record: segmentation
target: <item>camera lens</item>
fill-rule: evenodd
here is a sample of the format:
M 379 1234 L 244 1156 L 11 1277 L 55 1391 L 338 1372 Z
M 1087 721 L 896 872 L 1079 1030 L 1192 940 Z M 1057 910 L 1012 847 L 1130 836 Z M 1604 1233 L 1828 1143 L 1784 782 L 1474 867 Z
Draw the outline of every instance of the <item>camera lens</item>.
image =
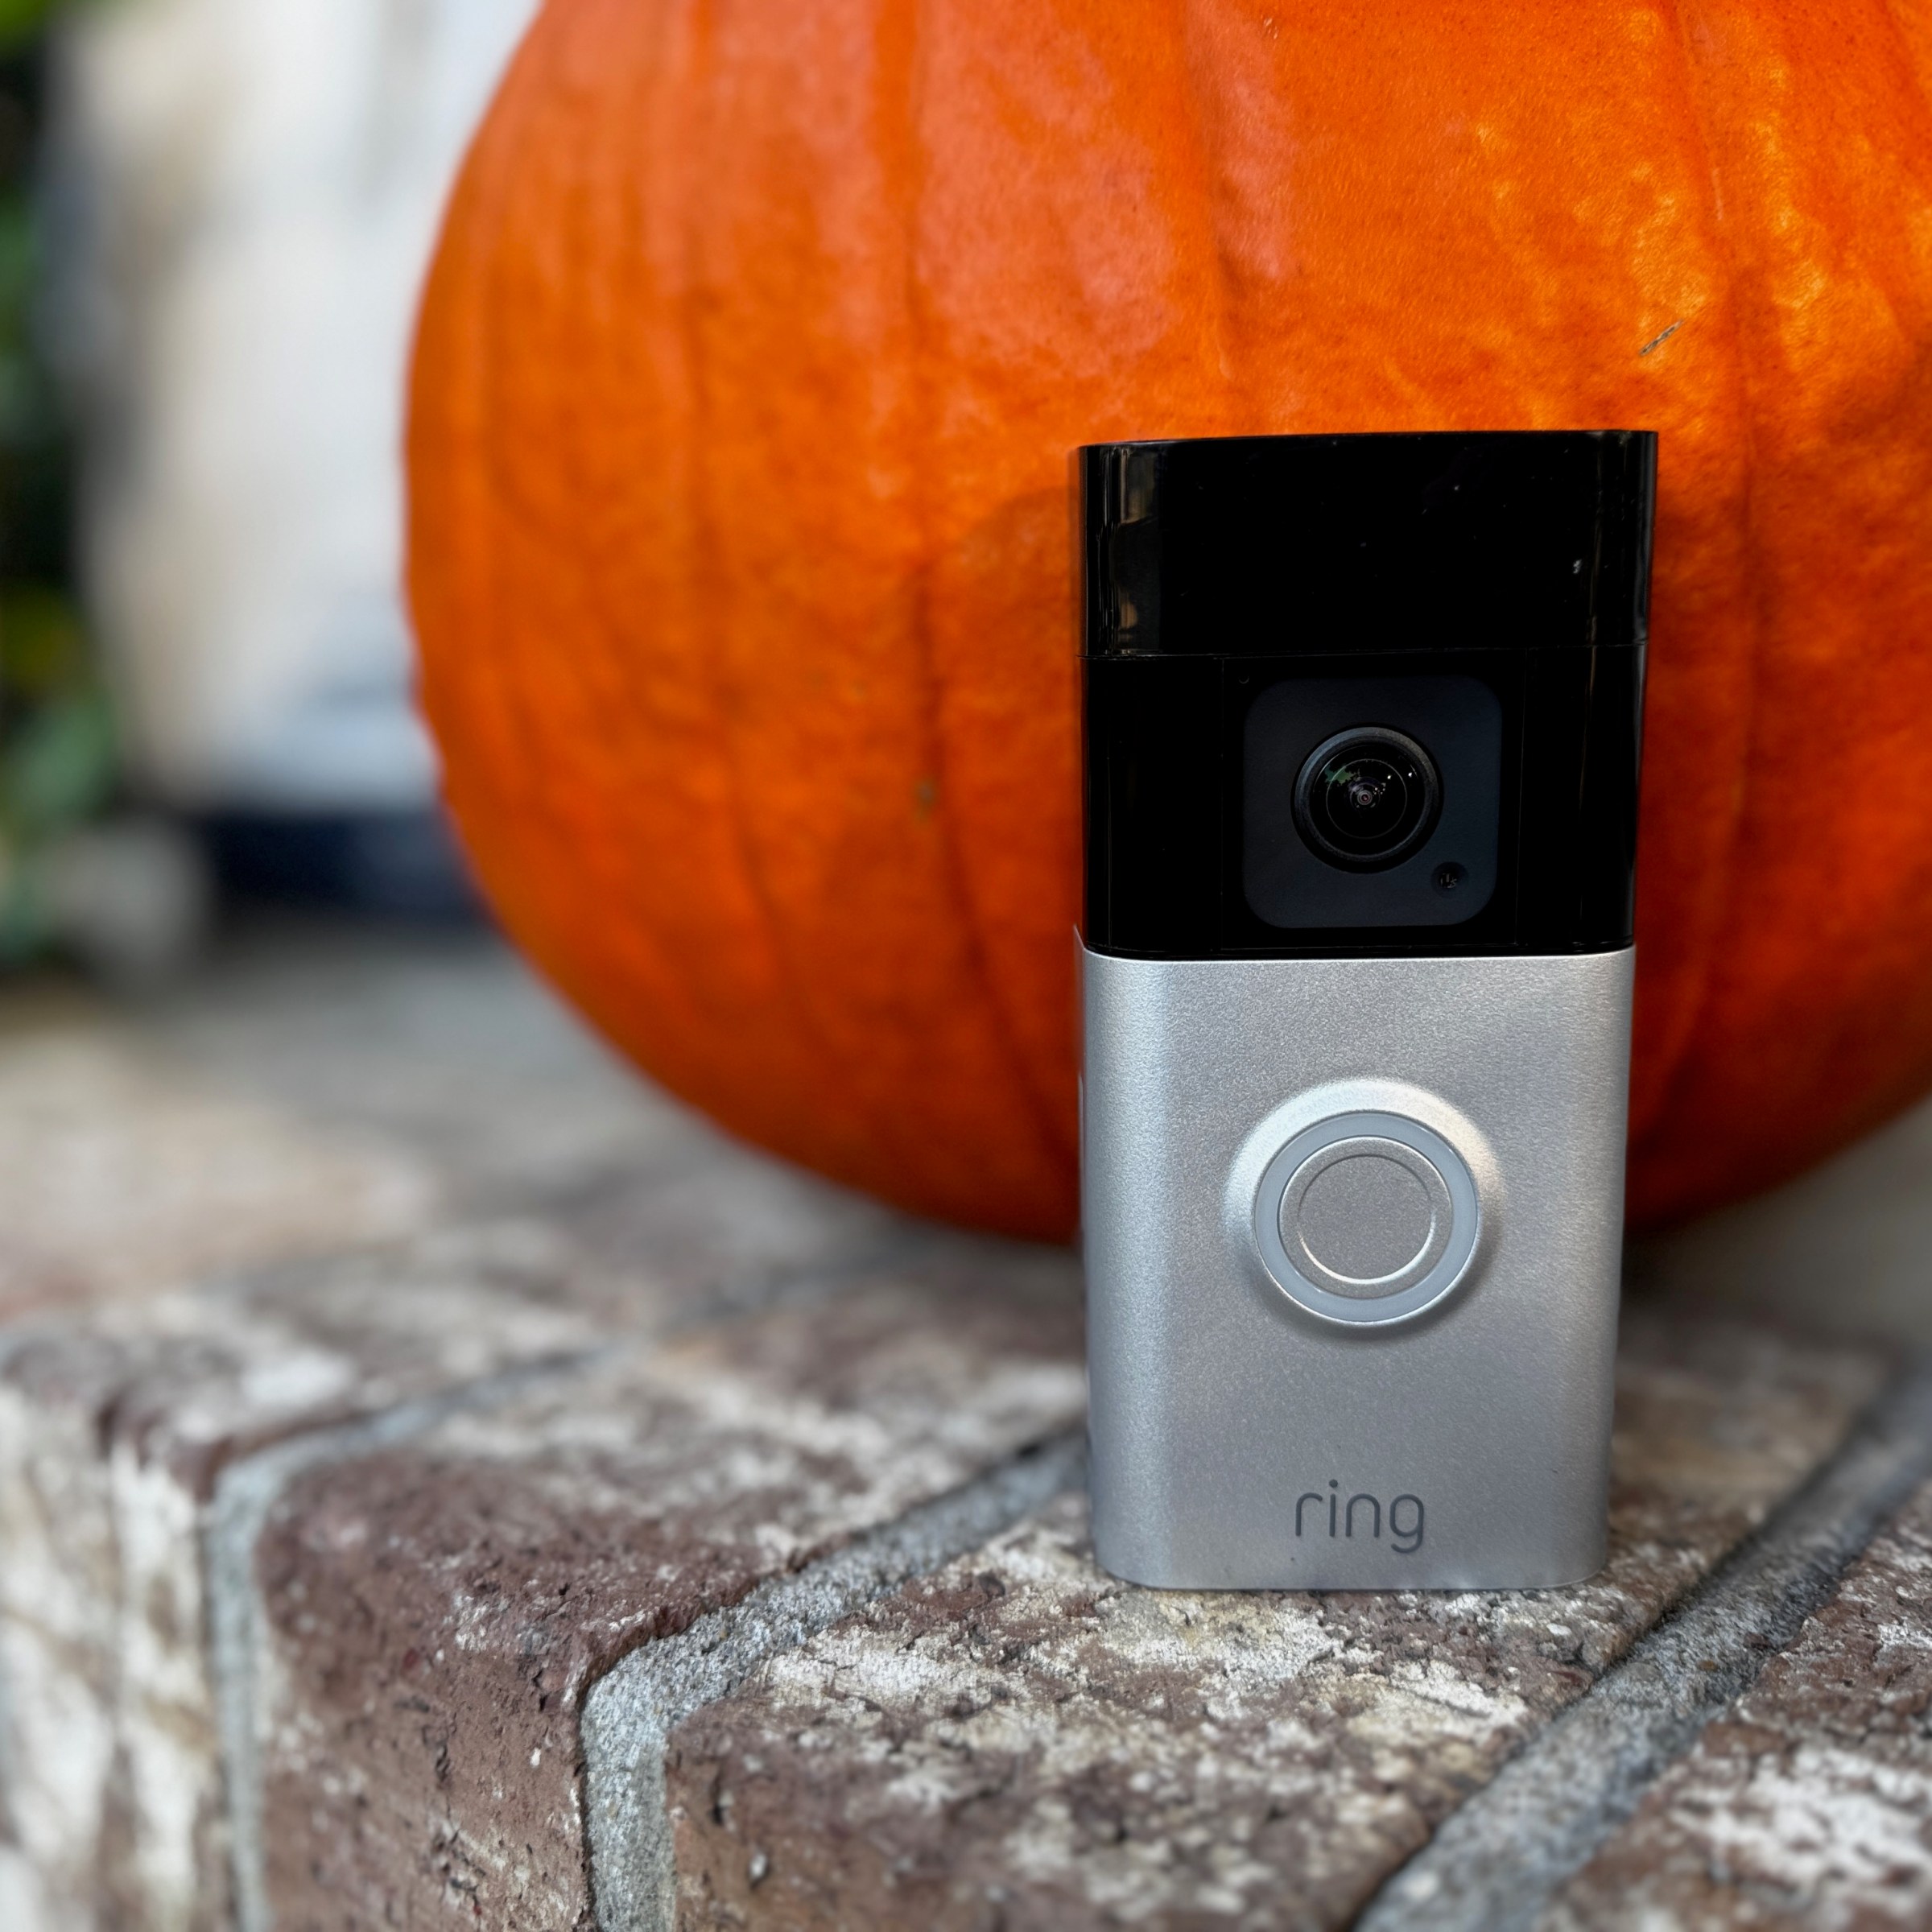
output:
M 1432 831 L 1439 810 L 1440 784 L 1434 764 L 1422 746 L 1406 735 L 1387 728 L 1360 727 L 1331 737 L 1316 748 L 1303 765 L 1296 787 L 1294 809 L 1298 827 L 1311 848 L 1327 862 L 1350 869 L 1372 870 L 1393 866 L 1413 852 Z

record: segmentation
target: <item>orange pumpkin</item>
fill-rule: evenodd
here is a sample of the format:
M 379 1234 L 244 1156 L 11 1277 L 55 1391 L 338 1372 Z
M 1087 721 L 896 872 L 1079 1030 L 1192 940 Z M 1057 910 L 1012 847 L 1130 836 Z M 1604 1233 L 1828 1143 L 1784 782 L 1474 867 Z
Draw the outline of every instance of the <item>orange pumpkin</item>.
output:
M 426 700 L 469 849 L 510 931 L 638 1063 L 747 1137 L 917 1209 L 1013 1232 L 1064 1235 L 1075 1214 L 1077 741 L 1065 452 L 1089 439 L 1293 431 L 1617 425 L 1657 427 L 1662 448 L 1641 868 L 1632 1204 L 1644 1220 L 1679 1215 L 1786 1175 L 1904 1104 L 1932 1082 L 1932 19 L 1924 1 L 1402 0 L 1293 8 L 1274 0 L 551 0 L 510 72 L 456 192 L 427 295 L 413 384 L 411 582 Z

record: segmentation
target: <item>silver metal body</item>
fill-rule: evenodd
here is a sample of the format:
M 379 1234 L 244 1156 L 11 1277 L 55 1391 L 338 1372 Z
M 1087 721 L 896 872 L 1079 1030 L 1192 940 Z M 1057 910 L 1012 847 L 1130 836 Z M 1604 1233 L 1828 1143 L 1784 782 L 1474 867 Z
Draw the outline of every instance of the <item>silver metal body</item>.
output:
M 1121 1577 L 1154 1587 L 1366 1588 L 1554 1587 L 1590 1575 L 1603 1561 L 1620 1253 L 1633 950 L 1554 956 L 1146 961 L 1084 952 L 1083 1212 L 1088 1298 L 1094 1536 L 1100 1563 Z

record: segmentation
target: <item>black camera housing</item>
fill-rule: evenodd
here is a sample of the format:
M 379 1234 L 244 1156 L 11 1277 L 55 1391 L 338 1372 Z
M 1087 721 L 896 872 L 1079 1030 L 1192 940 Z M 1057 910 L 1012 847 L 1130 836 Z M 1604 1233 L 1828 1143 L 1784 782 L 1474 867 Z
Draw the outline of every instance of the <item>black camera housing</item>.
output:
M 1083 936 L 1091 950 L 1151 959 L 1611 951 L 1630 943 L 1656 438 L 1650 431 L 1454 432 L 1216 439 L 1092 445 L 1076 455 L 1082 517 L 1087 872 Z M 1379 731 L 1386 752 L 1328 815 L 1328 836 L 1312 816 L 1311 760 Z M 1402 762 L 1399 741 L 1424 753 L 1436 795 L 1389 853 L 1372 848 L 1396 799 L 1373 791 Z M 1356 807 L 1372 836 L 1352 852 L 1331 835 Z

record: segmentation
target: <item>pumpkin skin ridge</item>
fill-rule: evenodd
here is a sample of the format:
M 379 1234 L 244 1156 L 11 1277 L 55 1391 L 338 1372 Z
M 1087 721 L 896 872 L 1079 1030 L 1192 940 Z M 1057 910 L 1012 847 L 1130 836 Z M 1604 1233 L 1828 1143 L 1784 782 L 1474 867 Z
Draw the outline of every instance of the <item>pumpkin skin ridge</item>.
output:
M 1063 1106 L 1056 1110 L 1021 1051 L 1015 1025 L 991 968 L 980 905 L 953 830 L 948 799 L 947 744 L 940 716 L 939 683 L 933 657 L 927 593 L 922 589 L 914 598 L 919 615 L 914 629 L 927 693 L 926 724 L 937 798 L 933 813 L 960 900 L 967 960 L 989 1013 L 992 1030 L 1018 1088 L 1026 1097 L 1038 1137 L 1051 1158 L 1078 1163 L 1077 1137 L 1066 1133 Z M 1071 1236 L 1070 1226 L 1059 1232 Z
M 1736 998 L 1752 997 L 1749 908 L 1744 895 L 1754 857 L 1776 834 L 1761 824 L 1789 768 L 1766 741 L 1790 704 L 1765 705 L 1766 680 L 1781 671 L 1789 681 L 1794 649 L 1766 612 L 1774 550 L 1753 522 L 1753 566 L 1748 581 L 1760 642 L 1748 658 L 1752 703 L 1749 762 L 1741 776 L 1732 858 L 1717 872 L 1724 910 L 1713 924 L 1721 943 L 1707 962 L 1696 1027 L 1646 1133 L 1633 1141 L 1633 1213 L 1640 1224 L 1666 1224 L 1736 1191 L 1735 1184 L 1712 1186 L 1710 1144 L 1724 1125 L 1686 1101 L 1710 1085 L 1713 1067 L 1736 1061 L 1739 1047 L 1726 1037 L 1725 1015 Z M 1757 1147 L 1751 1191 L 1791 1179 L 1818 1155 L 1880 1125 L 1922 1095 L 1931 1061 L 1922 1043 L 1911 1063 L 1860 1076 L 1869 1084 L 1847 1105 L 1834 1090 L 1805 1143 Z M 1740 362 L 1753 390 L 1747 423 L 1756 443 L 1784 389 L 1794 382 L 1789 332 L 1779 328 L 1781 312 L 1767 289 L 1775 264 L 1737 264 L 1732 284 L 1755 313 L 1755 333 L 1740 341 Z M 1847 423 L 1835 415 L 1819 430 L 1819 440 L 1865 447 L 1865 431 L 1893 417 L 1924 419 L 1932 392 L 1922 334 L 1913 365 L 1920 374 L 1864 400 L 1858 419 Z M 1877 9 L 1897 56 L 1897 72 L 1918 108 L 1920 139 L 1911 151 L 1922 155 L 1932 109 L 1925 68 L 1894 9 Z M 1780 469 L 1759 455 L 1752 464 L 1753 513 L 1767 485 L 1776 486 Z M 1848 1045 L 1847 1033 L 1856 1034 L 1856 1009 L 1835 1008 L 1831 1038 Z M 1711 167 L 1714 194 L 1722 199 L 1726 186 L 1715 159 Z M 1914 960 L 1925 957 L 1923 936 L 1905 952 Z M 1843 1047 L 1821 1051 L 1821 1060 L 1838 1061 Z M 1808 1013 L 1798 1023 L 1807 1034 L 1818 1031 Z M 1697 119 L 1701 131 L 1707 123 L 1701 98 Z M 1905 326 L 1888 295 L 1888 312 Z
M 1743 503 L 1740 506 L 1745 576 L 1751 613 L 1752 647 L 1747 654 L 1746 712 L 1724 840 L 1722 906 L 1712 912 L 1696 951 L 1695 993 L 1686 1001 L 1646 1104 L 1632 1106 L 1630 1167 L 1641 1174 L 1641 1156 L 1651 1135 L 1672 1118 L 1679 1092 L 1695 1074 L 1700 1024 L 1712 1001 L 1721 966 L 1719 948 L 1736 896 L 1736 860 L 1744 836 L 1746 803 L 1753 760 L 1762 652 L 1772 633 L 1764 608 L 1764 581 L 1758 568 L 1762 547 L 1757 521 L 1757 391 L 1748 374 L 1750 353 L 1737 308 L 1738 265 L 1734 243 L 1722 220 L 1723 184 L 1697 84 L 1699 64 L 1687 39 L 1683 0 L 1668 0 L 1681 91 L 1702 163 L 1711 246 L 1723 254 L 1730 268 L 1724 312 L 1729 339 L 1731 381 L 1747 444 Z M 1641 1179 L 1632 1189 L 1636 1218 L 1645 1219 Z M 1660 451 L 1660 472 L 1669 454 Z
M 964 850 L 958 815 L 950 810 L 952 746 L 942 702 L 934 727 L 941 762 L 941 807 L 959 888 L 963 923 L 969 934 L 975 965 L 998 1022 L 1001 1042 L 1034 1101 L 1046 1146 L 1070 1169 L 1070 1194 L 1077 1196 L 1078 1126 L 1076 1045 L 1046 1089 L 1018 1044 L 1023 1034 L 992 964 L 985 927 L 989 916 L 972 863 Z M 920 271 L 920 242 L 916 212 L 928 179 L 916 81 L 908 86 L 907 145 L 921 156 L 920 166 L 906 173 L 917 185 L 906 199 L 914 216 L 906 239 L 914 326 L 923 337 L 932 330 L 929 284 Z M 1232 433 L 1241 385 L 1232 367 L 1224 276 L 1204 277 L 1205 295 L 1196 295 L 1196 310 L 1211 315 L 1220 376 L 1219 402 L 1199 433 Z M 1201 142 L 1191 142 L 1187 181 L 1199 208 L 1195 219 L 1203 231 L 1212 229 L 1212 183 Z M 1158 25 L 1167 31 L 1160 60 L 1191 80 L 1184 25 L 1163 14 Z M 938 668 L 930 607 L 923 609 L 914 638 L 936 693 L 943 694 L 946 681 Z M 1078 666 L 1078 570 L 1067 571 L 1063 600 L 1067 614 L 1065 651 L 1072 665 Z M 1075 960 L 1081 920 L 1076 893 L 1066 922 L 1065 956 Z M 1019 506 L 1032 493 L 1023 487 L 995 505 L 989 521 Z M 1069 504 L 1062 510 L 1067 526 L 1065 548 L 1070 564 L 1078 551 Z M 1062 1236 L 1073 1233 L 1078 1215 L 1068 1214 L 1053 1231 Z M 927 526 L 934 522 L 928 493 L 921 493 Z M 1068 987 L 1067 1006 L 1075 1008 L 1078 989 Z M 1069 443 L 1063 477 L 1071 476 Z M 1073 813 L 1078 815 L 1076 768 Z M 1159 434 L 1184 433 L 1164 426 Z
M 748 748 L 741 715 L 723 691 L 724 657 L 706 659 L 720 739 L 741 774 L 731 797 L 748 877 L 754 881 L 774 951 L 790 968 L 786 980 L 810 978 L 803 963 L 813 956 L 811 943 L 791 933 L 791 914 L 780 909 L 769 888 L 758 842 L 745 828 L 742 802 L 749 790 L 741 775 L 765 753 Z M 894 1149 L 893 1167 L 831 1168 L 838 1176 L 864 1182 L 905 1206 L 957 1216 L 960 1212 L 946 1188 L 945 1163 L 929 1155 L 916 1129 L 910 1135 L 889 1104 L 865 1108 L 877 1141 Z M 1035 1114 L 1033 1129 L 1042 1162 L 1064 1170 L 1071 1166 L 1067 1141 L 1053 1135 L 1018 1059 L 992 989 L 977 935 L 969 921 L 963 923 L 969 961 L 976 961 L 977 986 L 961 989 L 973 995 L 981 1025 L 1004 1058 L 1013 1089 Z M 716 582 L 723 573 L 710 548 L 713 534 L 729 522 L 716 508 L 721 489 L 704 457 L 712 445 L 701 415 L 691 427 L 700 488 L 708 500 L 698 520 L 700 577 Z M 927 746 L 923 763 L 933 769 L 945 755 L 935 712 L 935 683 L 929 651 L 923 654 L 917 709 Z M 1071 1229 L 1065 1214 L 1021 1212 L 1001 1224 L 1006 1232 L 1063 1239 Z M 689 303 L 679 317 L 701 409 L 712 406 L 704 375 L 707 361 L 700 342 L 691 333 L 701 312 Z M 806 1005 L 794 1001 L 816 1047 L 824 1078 L 834 1077 L 840 1058 Z M 952 850 L 950 815 L 943 792 L 934 827 L 943 851 Z M 704 228 L 708 204 L 700 196 L 687 212 L 691 232 Z M 813 1160 L 809 1127 L 786 1150 Z M 960 894 L 960 871 L 955 850 L 950 872 L 956 905 L 971 906 Z M 892 91 L 882 79 L 872 90 L 881 100 Z M 910 641 L 917 650 L 923 642 L 915 624 Z M 910 607 L 918 610 L 916 585 L 910 588 Z
M 1645 1183 L 1647 1154 L 1668 1135 L 1683 1091 L 1699 1074 L 1698 1044 L 1722 973 L 1724 947 L 1736 893 L 1736 861 L 1745 834 L 1746 799 L 1753 762 L 1763 653 L 1773 632 L 1765 615 L 1762 566 L 1764 547 L 1758 518 L 1758 390 L 1751 376 L 1751 353 L 1740 308 L 1743 277 L 1732 235 L 1724 217 L 1724 193 L 1715 149 L 1699 88 L 1699 62 L 1688 41 L 1682 0 L 1670 0 L 1680 92 L 1697 144 L 1703 199 L 1709 214 L 1707 245 L 1729 266 L 1722 303 L 1730 390 L 1736 398 L 1737 427 L 1749 452 L 1743 466 L 1742 497 L 1736 506 L 1740 539 L 1738 575 L 1746 588 L 1751 630 L 1750 647 L 1740 655 L 1744 700 L 1725 815 L 1721 856 L 1711 866 L 1719 883 L 1719 902 L 1701 919 L 1695 951 L 1679 974 L 1695 981 L 1689 997 L 1680 997 L 1679 1010 L 1645 1094 L 1633 1092 L 1630 1208 L 1638 1224 L 1660 1219 Z M 1640 1040 L 1647 1020 L 1645 989 L 1640 974 L 1637 1022 Z M 1668 443 L 1660 454 L 1660 473 L 1670 461 Z M 1646 923 L 1639 919 L 1637 939 L 1642 947 Z M 1651 655 L 1653 678 L 1658 656 L 1653 642 Z
M 952 799 L 953 751 L 945 725 L 944 689 L 933 631 L 931 572 L 929 567 L 919 572 L 913 584 L 911 641 L 921 667 L 922 720 L 936 795 L 931 812 L 961 912 L 966 956 L 1002 1055 L 1034 1117 L 1034 1129 L 1047 1160 L 1077 1173 L 1078 1133 L 1067 1132 L 1068 1096 L 1063 1092 L 1056 1105 L 1052 1088 L 1067 1085 L 1063 1079 L 1047 1087 L 1022 1048 L 1018 1026 L 993 968 L 985 924 L 986 915 L 971 865 L 961 845 Z M 902 178 L 900 245 L 910 329 L 914 347 L 914 388 L 922 403 L 914 411 L 922 419 L 931 411 L 931 385 L 920 374 L 930 324 L 919 270 L 922 203 L 927 184 L 919 130 L 923 79 L 916 24 L 905 26 L 899 140 L 903 151 L 916 158 Z M 914 456 L 913 500 L 928 557 L 935 549 L 939 516 L 930 494 L 928 469 Z M 1066 1224 L 1040 1231 L 1067 1238 L 1073 1227 Z M 910 23 L 917 10 L 902 0 L 899 14 Z
M 832 1039 L 819 1023 L 810 1001 L 799 995 L 799 952 L 773 896 L 745 807 L 746 754 L 725 684 L 727 670 L 718 654 L 700 651 L 699 679 L 733 782 L 727 786 L 724 812 L 739 871 L 767 947 L 779 968 L 774 978 L 791 1022 L 802 1036 L 802 1059 L 824 1065 L 836 1060 Z M 697 455 L 686 486 L 695 501 L 692 576 L 699 586 L 716 580 L 722 570 L 712 539 L 712 489 L 702 452 L 706 448 L 707 392 L 701 375 L 691 380 L 691 436 Z M 680 344 L 690 368 L 701 369 L 703 358 L 687 308 L 680 312 Z M 875 1135 L 888 1124 L 874 1113 L 861 1088 L 846 1088 L 844 1104 L 857 1110 Z M 802 1133 L 795 1154 L 809 1163 L 814 1153 L 810 1132 Z M 688 231 L 680 251 L 689 259 L 696 244 Z M 695 229 L 699 217 L 694 207 L 690 225 Z M 844 1178 L 835 1165 L 835 1177 Z
M 746 815 L 747 770 L 755 766 L 759 753 L 747 749 L 727 684 L 729 672 L 724 652 L 700 650 L 698 676 L 733 782 L 724 788 L 724 810 L 739 875 L 776 970 L 772 979 L 801 1042 L 801 1059 L 828 1074 L 840 1060 L 832 1038 L 796 989 L 807 980 L 801 946 L 772 892 L 765 859 Z M 687 300 L 677 309 L 677 331 L 686 365 L 691 371 L 690 434 L 696 456 L 684 485 L 695 506 L 691 576 L 698 588 L 718 583 L 724 574 L 712 535 L 724 517 L 716 507 L 717 489 L 706 461 L 709 402 L 696 305 Z M 874 1169 L 844 1148 L 828 1149 L 823 1117 L 797 1122 L 795 1131 L 778 1140 L 781 1150 L 852 1186 L 880 1185 Z M 891 1112 L 870 1099 L 861 1084 L 846 1083 L 840 1097 L 873 1142 L 890 1141 L 898 1123 Z M 705 219 L 702 191 L 687 205 L 678 250 L 689 287 L 702 287 L 704 280 L 698 239 Z M 887 1191 L 902 1205 L 928 1211 L 943 1203 L 924 1175 L 896 1174 Z M 698 8 L 700 24 L 693 36 L 693 82 L 700 100 L 705 62 L 716 56 L 709 33 L 709 9 Z M 733 1106 L 712 1108 L 731 1130 L 772 1143 L 770 1125 Z M 708 1097 L 702 1081 L 674 1084 L 697 1104 Z

